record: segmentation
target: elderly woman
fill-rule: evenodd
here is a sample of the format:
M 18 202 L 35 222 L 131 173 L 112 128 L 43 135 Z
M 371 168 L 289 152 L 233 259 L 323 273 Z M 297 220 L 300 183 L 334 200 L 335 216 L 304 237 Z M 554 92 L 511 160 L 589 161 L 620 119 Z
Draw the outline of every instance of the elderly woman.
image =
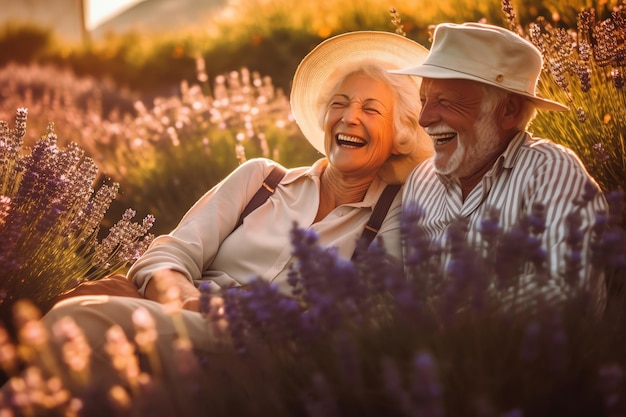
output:
M 171 234 L 159 237 L 130 270 L 128 276 L 148 299 L 158 299 L 159 288 L 176 285 L 180 288 L 185 308 L 198 311 L 198 285 L 204 281 L 216 289 L 244 284 L 256 276 L 277 284 L 287 295 L 291 291 L 286 279 L 292 258 L 289 233 L 295 221 L 299 227 L 309 228 L 317 234 L 321 245 L 337 247 L 340 256 L 350 258 L 377 202 L 388 184 L 402 183 L 412 168 L 431 154 L 432 145 L 426 140 L 418 123 L 419 97 L 417 84 L 408 77 L 397 78 L 386 70 L 422 58 L 428 51 L 411 40 L 386 32 L 359 32 L 341 35 L 322 43 L 302 61 L 294 77 L 291 96 L 291 104 L 296 121 L 311 144 L 326 156 L 312 166 L 288 170 L 267 202 L 247 216 L 239 228 L 236 223 L 244 207 L 276 164 L 264 159 L 252 160 L 241 166 L 197 202 Z M 401 252 L 399 231 L 401 210 L 401 195 L 397 193 L 379 230 L 388 254 L 400 258 Z
M 401 258 L 400 231 L 401 193 L 385 194 L 388 184 L 402 184 L 413 167 L 432 154 L 432 146 L 419 126 L 419 81 L 412 77 L 389 74 L 388 70 L 402 68 L 424 60 L 428 51 L 420 45 L 402 36 L 383 32 L 355 32 L 334 37 L 320 44 L 303 59 L 294 76 L 291 97 L 291 103 L 296 122 L 312 145 L 326 156 L 310 167 L 288 169 L 265 201 L 238 223 L 246 206 L 277 164 L 265 159 L 250 160 L 205 194 L 189 211 L 171 233 L 157 238 L 146 252 L 130 269 L 128 276 L 144 298 L 110 297 L 76 297 L 63 301 L 45 315 L 43 321 L 48 326 L 68 315 L 86 331 L 89 343 L 96 351 L 104 346 L 106 330 L 116 324 L 122 327 L 131 341 L 135 332 L 130 316 L 140 307 L 153 315 L 159 334 L 160 357 L 171 357 L 172 344 L 177 332 L 170 317 L 161 309 L 162 295 L 180 297 L 184 310 L 179 315 L 195 348 L 205 352 L 215 350 L 215 337 L 199 310 L 199 284 L 206 283 L 216 290 L 242 285 L 257 277 L 276 284 L 286 294 L 291 294 L 287 279 L 290 264 L 294 261 L 289 236 L 294 223 L 316 232 L 320 245 L 337 247 L 338 255 L 350 259 L 378 201 L 387 197 L 389 208 L 377 231 L 389 255 Z M 103 354 L 95 356 L 93 366 L 107 366 L 108 359 Z M 164 377 L 176 374 L 165 359 Z

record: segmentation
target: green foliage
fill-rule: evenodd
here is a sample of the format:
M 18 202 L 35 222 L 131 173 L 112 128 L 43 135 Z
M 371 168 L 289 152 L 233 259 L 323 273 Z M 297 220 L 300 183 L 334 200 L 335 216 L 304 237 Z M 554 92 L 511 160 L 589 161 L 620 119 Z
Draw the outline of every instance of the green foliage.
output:
M 108 36 L 105 40 L 76 47 L 62 47 L 48 40 L 45 51 L 36 54 L 41 60 L 71 66 L 83 81 L 73 86 L 74 76 L 48 68 L 35 75 L 32 69 L 8 67 L 0 74 L 0 83 L 3 87 L 3 109 L 28 106 L 34 131 L 41 131 L 53 119 L 62 140 L 76 141 L 95 159 L 105 174 L 124 183 L 120 197 L 113 204 L 117 215 L 127 206 L 137 207 L 141 214 L 156 213 L 158 231 L 168 231 L 187 205 L 222 178 L 239 162 L 233 148 L 239 143 L 244 145 L 248 157 L 265 155 L 258 143 L 270 144 L 271 156 L 288 166 L 306 165 L 318 156 L 297 132 L 287 133 L 270 125 L 261 127 L 266 131 L 264 141 L 250 139 L 240 142 L 234 139 L 238 132 L 231 129 L 227 132 L 199 122 L 194 129 L 178 133 L 185 143 L 180 149 L 173 149 L 163 141 L 149 150 L 144 146 L 138 155 L 135 139 L 143 139 L 144 133 L 135 129 L 138 119 L 131 103 L 142 101 L 151 112 L 153 97 L 170 97 L 178 94 L 181 80 L 190 85 L 200 84 L 206 98 L 213 96 L 212 88 L 207 81 L 236 69 L 247 68 L 269 76 L 276 87 L 288 94 L 292 76 L 301 58 L 322 39 L 337 33 L 355 29 L 392 30 L 388 2 L 380 0 L 368 0 L 364 3 L 338 5 L 336 0 L 304 3 L 295 8 L 288 0 L 241 2 L 201 27 L 166 35 L 134 32 Z M 548 137 L 572 147 L 606 191 L 619 186 L 624 166 L 618 146 L 623 137 L 615 134 L 624 124 L 618 107 L 623 99 L 615 88 L 608 88 L 611 80 L 601 68 L 592 67 L 593 89 L 582 94 L 577 76 L 571 76 L 569 97 L 545 75 L 540 86 L 542 93 L 560 100 L 574 100 L 575 107 L 584 108 L 588 122 L 583 122 L 573 113 L 539 115 L 532 127 L 538 135 Z M 395 4 L 407 36 L 429 46 L 429 26 L 438 22 L 484 20 L 495 24 L 507 22 L 496 0 L 477 4 L 468 0 L 454 0 L 446 2 L 419 4 L 406 0 Z M 575 27 L 579 8 L 589 5 L 576 0 L 561 2 L 526 0 L 517 2 L 519 23 L 524 27 L 543 15 L 548 15 L 561 27 Z M 612 6 L 608 3 L 597 2 L 598 18 L 604 18 Z M 6 35 L 13 45 L 21 43 L 13 31 Z M 141 94 L 119 90 L 119 86 L 128 86 Z M 199 59 L 203 62 L 202 80 L 198 70 Z M 605 162 L 602 153 L 616 156 Z M 209 162 L 203 164 L 203 155 L 210 155 Z M 169 121 L 155 129 L 167 129 Z M 212 150 L 200 144 L 208 141 Z M 598 152 L 596 144 L 601 144 L 605 147 Z M 578 59 L 575 53 L 568 60 Z
M 150 109 L 137 102 L 137 117 L 110 126 L 111 138 L 108 143 L 116 143 L 116 159 L 106 162 L 105 172 L 118 180 L 123 191 L 114 207 L 140 207 L 140 213 L 153 213 L 157 219 L 154 231 L 165 234 L 174 228 L 182 216 L 200 196 L 225 177 L 244 159 L 254 157 L 269 157 L 289 167 L 309 165 L 321 156 L 306 141 L 291 118 L 289 104 L 282 90 L 274 87 L 270 78 L 243 69 L 218 76 L 209 88 L 208 80 L 190 86 L 183 81 L 181 88 L 181 95 L 157 98 Z M 203 61 L 198 59 L 199 78 L 206 79 Z
M 27 146 L 33 145 L 51 122 L 57 122 L 55 131 L 62 146 L 71 142 L 79 142 L 92 158 L 103 158 L 108 156 L 107 145 L 103 144 L 101 120 L 115 121 L 135 113 L 134 102 L 139 99 L 139 95 L 117 86 L 109 79 L 98 79 L 90 76 L 78 77 L 70 70 L 60 68 L 50 64 L 46 65 L 28 64 L 30 65 L 8 64 L 0 69 L 0 120 L 13 120 L 15 108 L 26 107 L 29 111 L 29 129 L 24 139 Z
M 37 56 L 38 62 L 70 67 L 79 76 L 89 75 L 99 78 L 111 77 L 117 85 L 133 89 L 149 97 L 171 92 L 181 80 L 193 82 L 195 78 L 195 60 L 197 56 L 204 56 L 210 76 L 245 67 L 271 76 L 276 85 L 288 91 L 292 76 L 301 58 L 320 41 L 332 35 L 352 30 L 393 30 L 389 17 L 389 9 L 395 6 L 401 17 L 408 37 L 428 45 L 428 26 L 443 21 L 485 20 L 496 23 L 503 21 L 497 0 L 477 3 L 472 0 L 452 0 L 448 2 L 417 3 L 409 0 L 402 0 L 392 4 L 385 0 L 366 0 L 358 2 L 340 2 L 336 0 L 300 2 L 296 8 L 291 0 L 254 0 L 233 4 L 222 14 L 175 34 L 165 34 L 133 31 L 107 36 L 104 40 L 91 42 L 84 45 L 64 45 L 52 40 Z M 19 45 L 21 40 L 12 35 L 7 41 L 7 45 Z
M 244 157 L 270 157 L 290 167 L 310 164 L 321 156 L 306 141 L 293 122 L 285 93 L 274 85 L 269 77 L 247 71 L 229 71 L 209 81 L 203 59 L 197 58 L 194 64 L 197 81 L 193 84 L 181 83 L 180 95 L 164 95 L 153 100 L 147 108 L 136 94 L 116 87 L 112 82 L 87 76 L 78 77 L 68 70 L 61 70 L 53 66 L 28 66 L 10 65 L 0 70 L 0 98 L 4 104 L 0 112 L 0 120 L 13 118 L 5 109 L 27 106 L 29 110 L 29 124 L 32 128 L 25 136 L 25 145 L 33 145 L 39 138 L 35 131 L 44 131 L 53 120 L 60 147 L 75 141 L 94 160 L 104 175 L 121 184 L 121 190 L 104 219 L 104 225 L 109 226 L 129 207 L 135 207 L 141 217 L 152 213 L 157 219 L 155 232 L 168 233 L 187 210 L 201 195 L 231 172 Z M 245 75 L 247 84 L 238 87 Z M 237 155 L 239 144 L 243 147 Z
M 222 74 L 237 68 L 246 67 L 270 76 L 276 85 L 286 91 L 290 91 L 291 79 L 300 61 L 304 55 L 322 40 L 318 35 L 307 33 L 303 31 L 297 31 L 268 27 L 263 34 L 250 33 L 248 37 L 238 42 L 231 42 L 227 39 L 217 39 L 211 43 L 211 48 L 205 51 L 202 55 L 206 62 L 206 67 L 208 74 Z
M 9 23 L 0 28 L 0 50 L 3 52 L 0 55 L 0 67 L 12 63 L 26 64 L 31 63 L 43 58 L 46 53 L 49 53 L 54 44 L 54 37 L 51 29 L 44 29 L 36 25 L 16 24 Z
M 140 207 L 142 212 L 156 213 L 156 223 L 153 230 L 158 234 L 167 233 L 173 229 L 184 214 L 198 198 L 239 165 L 235 153 L 236 140 L 231 132 L 214 130 L 189 134 L 177 145 L 165 142 L 146 149 L 129 149 L 118 157 L 119 174 L 115 176 L 121 178 L 122 190 L 118 199 L 112 205 L 113 211 L 121 211 L 127 206 Z M 202 133 L 210 134 L 211 140 L 204 137 Z
M 575 28 L 568 30 L 552 26 L 542 18 L 528 27 L 528 36 L 541 52 L 545 63 L 539 87 L 540 95 L 567 104 L 571 109 L 567 112 L 540 113 L 533 122 L 532 129 L 538 136 L 547 137 L 574 150 L 605 192 L 621 189 L 626 191 L 626 112 L 626 92 L 624 88 L 624 73 L 626 69 L 624 40 L 626 36 L 626 6 L 622 3 L 614 8 L 609 17 L 603 18 L 592 8 L 584 9 L 578 13 Z
M 406 0 L 390 3 L 385 0 L 369 0 L 348 3 L 331 0 L 299 3 L 296 8 L 291 0 L 253 0 L 231 5 L 225 12 L 175 34 L 165 34 L 133 31 L 117 34 L 109 34 L 105 39 L 80 45 L 61 44 L 49 30 L 26 26 L 7 26 L 0 38 L 4 58 L 24 63 L 35 61 L 69 67 L 79 76 L 89 75 L 100 79 L 110 77 L 118 85 L 133 89 L 149 97 L 172 91 L 182 79 L 192 83 L 195 78 L 195 60 L 198 55 L 205 58 L 209 72 L 212 76 L 243 67 L 271 76 L 276 85 L 288 91 L 291 78 L 300 59 L 321 40 L 333 35 L 352 30 L 393 30 L 388 14 L 390 8 L 395 7 L 400 14 L 407 36 L 429 46 L 429 26 L 443 22 L 484 21 L 500 25 L 506 24 L 498 0 L 479 2 L 471 0 L 451 0 L 443 2 L 417 2 Z M 565 2 L 553 0 L 517 0 L 512 3 L 517 8 L 520 24 L 525 27 L 541 16 L 548 16 L 561 26 L 571 28 L 576 26 L 576 17 L 581 8 L 594 6 L 601 17 L 605 18 L 612 8 L 612 2 L 571 0 Z M 0 65 L 7 62 L 0 59 Z

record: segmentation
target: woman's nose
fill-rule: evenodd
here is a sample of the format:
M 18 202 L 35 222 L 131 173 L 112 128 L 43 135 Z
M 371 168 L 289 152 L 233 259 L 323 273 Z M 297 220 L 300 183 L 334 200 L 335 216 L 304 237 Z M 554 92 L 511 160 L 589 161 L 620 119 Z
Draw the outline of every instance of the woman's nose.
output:
M 342 119 L 343 122 L 349 125 L 358 123 L 361 110 L 359 106 L 355 104 L 351 104 L 345 108 Z

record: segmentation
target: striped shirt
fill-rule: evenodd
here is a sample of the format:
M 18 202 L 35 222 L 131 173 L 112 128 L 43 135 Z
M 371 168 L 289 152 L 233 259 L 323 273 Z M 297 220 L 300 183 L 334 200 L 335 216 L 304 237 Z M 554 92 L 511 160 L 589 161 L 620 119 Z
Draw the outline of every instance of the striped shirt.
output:
M 467 240 L 475 247 L 486 246 L 480 231 L 482 221 L 495 213 L 502 231 L 506 232 L 519 225 L 521 220 L 532 213 L 537 204 L 543 205 L 545 226 L 541 239 L 542 248 L 546 251 L 546 266 L 549 279 L 540 285 L 544 294 L 561 299 L 567 294 L 567 288 L 564 284 L 565 261 L 570 252 L 566 239 L 568 234 L 567 214 L 579 210 L 581 223 L 578 229 L 582 231 L 582 245 L 581 250 L 583 270 L 580 274 L 580 282 L 594 294 L 596 302 L 603 305 L 605 297 L 604 281 L 601 275 L 592 273 L 590 262 L 590 250 L 591 230 L 597 214 L 607 212 L 607 203 L 602 193 L 598 192 L 589 203 L 579 204 L 590 184 L 594 190 L 600 189 L 586 171 L 578 157 L 570 150 L 549 140 L 533 138 L 524 131 L 515 136 L 505 151 L 463 201 L 460 183 L 451 178 L 435 173 L 432 158 L 419 165 L 408 178 L 403 193 L 403 207 L 416 206 L 425 211 L 421 226 L 429 239 L 446 247 L 446 231 L 455 220 L 462 219 L 468 222 Z M 539 284 L 532 280 L 532 271 L 527 268 L 522 280 L 527 289 L 536 288 Z

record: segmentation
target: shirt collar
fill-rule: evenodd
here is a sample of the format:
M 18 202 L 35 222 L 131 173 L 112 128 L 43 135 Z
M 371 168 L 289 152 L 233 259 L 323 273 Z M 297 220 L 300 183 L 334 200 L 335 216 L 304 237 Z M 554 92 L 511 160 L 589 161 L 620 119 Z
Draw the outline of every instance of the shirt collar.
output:
M 522 131 L 515 135 L 507 147 L 505 151 L 497 161 L 503 160 L 502 164 L 503 168 L 511 169 L 514 165 L 515 161 L 518 157 L 521 149 L 526 141 L 526 140 L 529 135 L 527 132 Z
M 305 176 L 311 178 L 317 183 L 319 188 L 321 175 L 328 166 L 328 158 L 322 158 L 313 163 L 311 166 L 303 170 L 301 169 L 289 170 L 281 184 L 289 184 Z M 367 191 L 363 201 L 355 203 L 349 204 L 349 206 L 360 207 L 374 207 L 387 184 L 377 176 L 372 182 Z
M 313 163 L 313 165 L 309 167 L 297 168 L 288 170 L 284 178 L 281 182 L 283 184 L 290 184 L 304 176 L 312 178 L 316 178 L 318 182 L 328 163 L 328 161 L 326 158 L 322 158 Z

